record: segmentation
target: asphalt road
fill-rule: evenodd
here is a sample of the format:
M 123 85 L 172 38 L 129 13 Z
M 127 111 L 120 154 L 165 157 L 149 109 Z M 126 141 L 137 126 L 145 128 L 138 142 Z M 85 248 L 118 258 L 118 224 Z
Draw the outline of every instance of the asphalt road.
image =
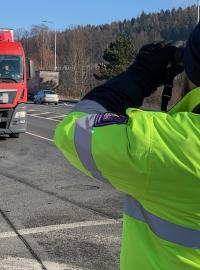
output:
M 19 139 L 0 138 L 0 266 L 0 270 L 58 270 L 115 270 L 119 269 L 119 254 L 121 235 L 121 224 L 123 195 L 114 190 L 110 187 L 87 177 L 71 166 L 53 144 L 53 137 L 55 126 L 69 112 L 73 105 L 68 104 L 52 105 L 38 105 L 28 104 L 28 128 L 27 133 L 22 135 Z

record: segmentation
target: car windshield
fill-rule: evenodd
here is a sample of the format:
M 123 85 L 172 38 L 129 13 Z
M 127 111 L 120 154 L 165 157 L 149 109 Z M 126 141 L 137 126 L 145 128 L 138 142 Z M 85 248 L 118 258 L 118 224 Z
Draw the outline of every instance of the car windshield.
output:
M 48 90 L 43 92 L 46 94 L 57 94 L 55 92 Z
M 0 79 L 9 81 L 21 82 L 23 79 L 23 60 L 21 56 L 9 55 L 0 55 Z

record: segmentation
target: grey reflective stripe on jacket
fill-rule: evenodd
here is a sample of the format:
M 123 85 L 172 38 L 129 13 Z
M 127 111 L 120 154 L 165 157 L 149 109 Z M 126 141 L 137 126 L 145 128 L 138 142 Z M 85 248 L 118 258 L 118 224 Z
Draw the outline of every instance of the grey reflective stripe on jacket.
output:
M 88 115 L 81 118 L 77 120 L 75 128 L 74 139 L 75 148 L 79 158 L 85 168 L 90 172 L 93 177 L 103 182 L 108 183 L 110 184 L 107 179 L 105 179 L 97 168 L 95 162 L 93 158 L 92 151 L 91 146 L 92 148 L 92 129 L 94 125 L 94 121 L 97 114 L 100 113 L 106 112 L 106 109 L 96 102 L 94 101 L 87 100 L 83 100 L 76 105 L 72 111 L 89 113 L 88 114 Z
M 107 111 L 103 106 L 96 102 L 91 100 L 83 100 L 79 102 L 73 107 L 72 112 L 84 112 L 89 114 L 93 114 L 102 113 Z
M 199 249 L 200 247 L 200 231 L 188 228 L 178 225 L 172 223 L 146 211 L 140 203 L 136 200 L 129 196 L 126 197 L 124 213 L 130 216 L 135 219 L 145 222 L 149 227 L 153 233 L 154 233 L 160 238 L 176 244 L 195 249 Z

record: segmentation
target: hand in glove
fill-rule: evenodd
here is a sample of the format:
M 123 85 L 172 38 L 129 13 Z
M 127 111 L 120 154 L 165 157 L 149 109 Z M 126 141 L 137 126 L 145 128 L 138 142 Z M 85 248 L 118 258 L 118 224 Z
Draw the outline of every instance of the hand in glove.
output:
M 174 77 L 183 71 L 183 67 L 175 64 L 175 56 L 178 49 L 176 45 L 172 45 L 172 43 L 168 43 L 164 41 L 161 42 L 157 42 L 143 46 L 140 50 L 135 60 L 132 65 L 128 69 L 129 71 L 134 73 L 134 75 L 138 76 L 143 82 L 145 90 L 145 96 L 148 96 L 155 91 L 157 87 L 164 84 L 166 77 L 167 72 L 171 72 Z M 169 68 L 170 62 L 171 64 Z

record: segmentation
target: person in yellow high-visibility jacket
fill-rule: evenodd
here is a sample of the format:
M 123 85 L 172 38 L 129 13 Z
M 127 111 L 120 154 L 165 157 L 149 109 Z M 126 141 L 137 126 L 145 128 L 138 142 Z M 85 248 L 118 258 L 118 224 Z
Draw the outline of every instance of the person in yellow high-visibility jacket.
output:
M 77 168 L 87 175 L 112 184 L 112 186 L 126 194 L 126 201 L 124 210 L 123 231 L 120 270 L 195 270 L 200 269 L 200 114 L 200 88 L 196 88 L 200 85 L 200 25 L 198 25 L 191 34 L 184 52 L 184 68 L 190 81 L 184 91 L 192 90 L 173 108 L 168 113 L 160 112 L 144 111 L 137 109 L 142 103 L 144 97 L 149 95 L 160 85 L 164 83 L 167 68 L 176 51 L 175 46 L 161 42 L 144 46 L 140 51 L 135 61 L 126 71 L 90 92 L 77 104 L 73 110 L 57 127 L 55 133 L 55 143 L 69 161 Z M 177 67 L 170 71 L 175 75 L 183 70 Z

